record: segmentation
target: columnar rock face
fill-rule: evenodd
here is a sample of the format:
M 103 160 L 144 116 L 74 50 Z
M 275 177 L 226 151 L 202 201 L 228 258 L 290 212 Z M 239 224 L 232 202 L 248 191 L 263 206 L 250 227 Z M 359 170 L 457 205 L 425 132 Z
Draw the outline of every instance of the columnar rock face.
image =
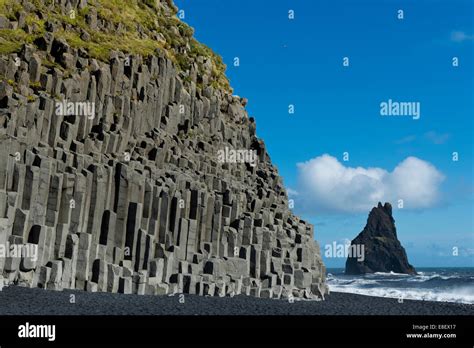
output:
M 383 205 L 379 202 L 377 207 L 374 207 L 370 213 L 364 230 L 351 242 L 351 246 L 360 246 L 352 249 L 362 250 L 361 246 L 363 246 L 364 253 L 363 258 L 358 258 L 361 256 L 350 255 L 346 262 L 345 274 L 361 274 L 379 272 L 389 272 L 415 274 L 416 272 L 413 266 L 409 264 L 405 250 L 402 246 L 397 237 L 395 222 L 392 216 L 392 207 L 389 202 Z
M 244 110 L 245 100 L 210 82 L 213 73 L 204 71 L 210 63 L 207 57 L 199 56 L 190 71 L 182 72 L 162 49 L 149 56 L 112 51 L 109 60 L 103 61 L 91 57 L 87 50 L 72 47 L 67 40 L 55 36 L 63 28 L 54 23 L 44 25 L 47 31 L 32 44 L 24 44 L 19 51 L 0 55 L 0 235 L 0 243 L 6 245 L 36 245 L 38 254 L 35 260 L 30 257 L 0 259 L 0 271 L 6 283 L 60 290 L 64 288 L 126 293 L 149 294 L 185 293 L 220 296 L 242 294 L 273 298 L 303 297 L 322 298 L 327 291 L 324 268 L 312 226 L 289 212 L 287 195 L 277 171 L 271 162 L 263 141 L 256 137 L 255 122 Z M 220 159 L 219 151 L 245 150 L 256 155 L 256 162 Z M 2 17 L 5 28 L 28 28 L 28 21 Z M 90 11 L 86 18 L 98 28 L 116 29 Z M 84 1 L 64 1 L 60 10 L 66 13 L 84 6 Z M 167 9 L 168 0 L 159 5 Z

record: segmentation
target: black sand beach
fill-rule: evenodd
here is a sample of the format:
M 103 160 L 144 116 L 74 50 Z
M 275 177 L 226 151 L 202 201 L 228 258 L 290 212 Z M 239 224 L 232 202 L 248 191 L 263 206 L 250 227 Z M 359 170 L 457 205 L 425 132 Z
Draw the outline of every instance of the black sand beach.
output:
M 425 301 L 405 300 L 401 303 L 396 299 L 374 297 L 334 292 L 327 296 L 325 301 L 295 301 L 291 303 L 285 300 L 266 299 L 250 297 L 241 295 L 232 298 L 204 297 L 193 295 L 158 296 L 114 294 L 108 293 L 91 293 L 66 290 L 58 292 L 36 288 L 26 288 L 11 286 L 0 291 L 0 315 L 474 315 L 474 305 Z M 71 294 L 75 294 L 75 303 L 70 302 Z

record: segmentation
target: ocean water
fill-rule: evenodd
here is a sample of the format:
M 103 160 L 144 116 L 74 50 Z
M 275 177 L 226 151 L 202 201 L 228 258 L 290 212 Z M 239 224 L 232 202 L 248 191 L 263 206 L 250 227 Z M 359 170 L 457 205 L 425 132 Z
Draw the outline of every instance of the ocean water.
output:
M 474 304 L 474 268 L 417 268 L 418 275 L 410 275 L 394 273 L 377 273 L 360 276 L 350 275 L 344 275 L 344 268 L 328 268 L 327 273 L 327 283 L 331 291 L 352 293 L 372 296 L 383 297 L 433 301 L 465 303 Z

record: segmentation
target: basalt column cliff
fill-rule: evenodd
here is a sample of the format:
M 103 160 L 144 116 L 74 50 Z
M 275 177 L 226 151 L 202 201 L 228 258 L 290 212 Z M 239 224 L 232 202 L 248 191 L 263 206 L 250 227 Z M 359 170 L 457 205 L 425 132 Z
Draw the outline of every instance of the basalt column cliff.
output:
M 176 9 L 171 1 L 62 0 L 55 2 L 30 0 L 17 2 L 0 1 L 0 244 L 9 247 L 16 245 L 37 246 L 37 258 L 30 256 L 0 258 L 0 278 L 3 283 L 51 289 L 71 288 L 95 291 L 147 294 L 185 293 L 222 296 L 240 294 L 276 298 L 300 297 L 323 298 L 326 292 L 325 271 L 313 233 L 313 227 L 292 214 L 288 209 L 287 194 L 261 140 L 256 137 L 255 122 L 244 111 L 246 100 L 232 95 L 220 57 L 194 39 L 192 29 L 175 17 Z M 244 150 L 256 152 L 256 162 L 221 160 L 219 153 Z

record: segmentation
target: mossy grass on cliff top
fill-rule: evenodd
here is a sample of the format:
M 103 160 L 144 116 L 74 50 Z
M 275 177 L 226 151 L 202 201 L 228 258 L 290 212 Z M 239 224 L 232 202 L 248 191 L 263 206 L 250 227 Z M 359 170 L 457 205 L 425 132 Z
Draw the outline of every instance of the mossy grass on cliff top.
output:
M 32 38 L 27 33 L 22 30 L 18 29 L 0 29 L 0 54 L 7 54 L 20 51 L 21 47 L 24 43 L 32 43 Z
M 180 21 L 176 16 L 178 10 L 171 0 L 88 0 L 86 6 L 77 10 L 72 14 L 61 7 L 51 0 L 24 0 L 18 1 L 0 0 L 0 15 L 6 17 L 12 21 L 18 21 L 23 13 L 25 25 L 18 29 L 0 29 L 0 54 L 19 52 L 23 43 L 31 43 L 46 33 L 46 26 L 52 24 L 55 28 L 53 32 L 55 36 L 65 39 L 73 48 L 85 48 L 91 57 L 104 61 L 108 61 L 112 50 L 118 50 L 128 54 L 138 54 L 144 56 L 153 55 L 158 50 L 162 50 L 175 64 L 180 71 L 186 76 L 195 62 L 201 70 L 198 57 L 203 57 L 211 61 L 212 73 L 208 82 L 216 88 L 221 88 L 231 91 L 225 72 L 226 67 L 223 63 L 222 58 L 206 46 L 193 39 L 194 30 L 185 23 Z M 90 24 L 91 16 L 97 19 L 97 27 L 92 28 Z

